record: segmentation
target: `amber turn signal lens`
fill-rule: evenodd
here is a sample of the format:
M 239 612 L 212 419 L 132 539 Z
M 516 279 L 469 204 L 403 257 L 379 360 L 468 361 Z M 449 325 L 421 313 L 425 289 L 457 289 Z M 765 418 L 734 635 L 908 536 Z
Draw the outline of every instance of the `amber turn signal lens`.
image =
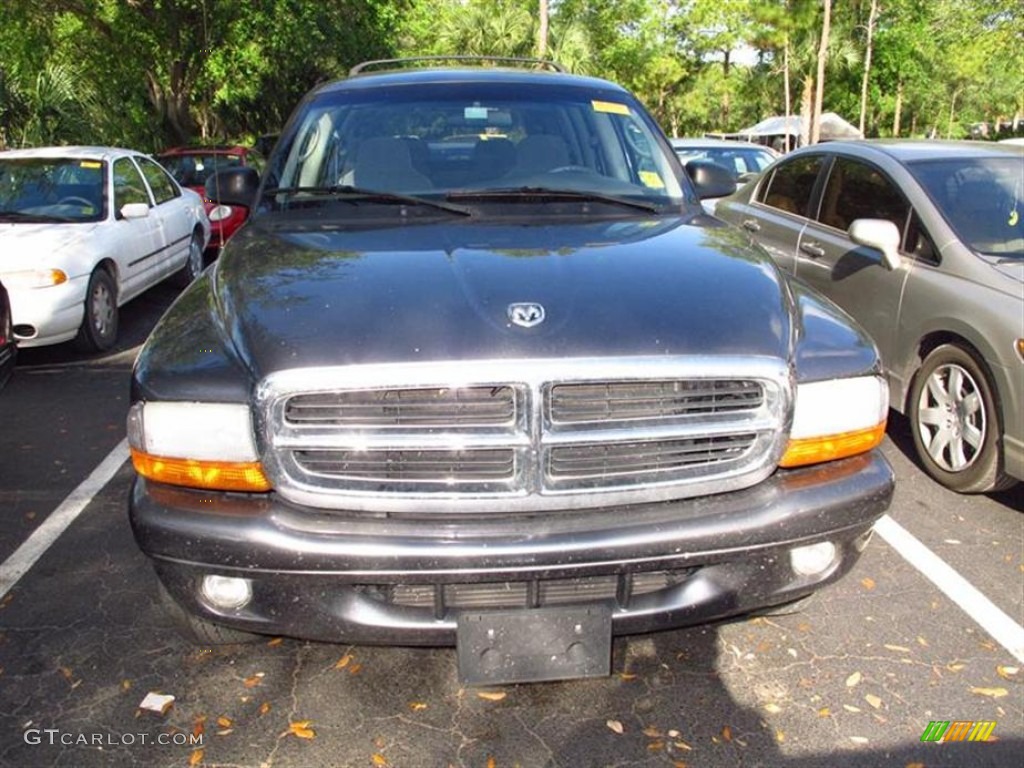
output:
M 153 456 L 132 448 L 131 454 L 134 467 L 141 476 L 162 483 L 199 489 L 246 492 L 268 492 L 272 487 L 263 472 L 259 462 L 221 462 L 205 460 L 201 461 Z
M 789 468 L 819 463 L 844 458 L 866 452 L 880 445 L 884 437 L 886 425 L 884 421 L 872 428 L 818 437 L 790 440 L 779 466 Z

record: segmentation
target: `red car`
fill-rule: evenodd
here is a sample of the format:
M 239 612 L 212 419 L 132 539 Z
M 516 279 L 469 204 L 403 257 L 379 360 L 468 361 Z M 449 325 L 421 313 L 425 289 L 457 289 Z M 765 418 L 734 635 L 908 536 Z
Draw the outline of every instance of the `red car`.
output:
M 207 214 L 211 224 L 211 235 L 207 250 L 215 253 L 248 218 L 249 210 L 243 206 L 219 205 L 205 195 L 205 181 L 210 174 L 233 167 L 252 166 L 262 172 L 263 158 L 253 149 L 240 146 L 215 146 L 211 147 L 179 147 L 167 149 L 156 158 L 175 178 L 181 185 L 194 190 L 203 197 Z

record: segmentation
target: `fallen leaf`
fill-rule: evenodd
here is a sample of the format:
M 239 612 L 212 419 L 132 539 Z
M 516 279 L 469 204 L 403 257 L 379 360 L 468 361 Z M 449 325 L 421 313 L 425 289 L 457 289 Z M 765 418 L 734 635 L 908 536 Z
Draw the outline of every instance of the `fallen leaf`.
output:
M 830 710 L 827 706 L 819 709 L 817 713 L 820 718 L 826 718 L 830 716 Z
M 477 696 L 482 699 L 490 701 L 500 701 L 506 698 L 507 694 L 506 692 L 496 691 L 492 692 L 488 691 L 482 691 L 477 693 Z
M 281 645 L 284 639 L 280 637 L 276 637 L 267 642 L 267 646 L 271 647 L 275 647 Z
M 73 676 L 73 673 L 71 669 L 62 665 L 59 670 L 64 677 L 69 681 L 70 681 Z
M 952 672 L 958 672 L 962 670 L 966 667 L 966 664 L 958 662 L 952 662 L 946 665 L 946 669 Z
M 232 728 L 226 728 L 216 732 L 216 735 L 220 737 L 230 735 L 235 730 Z
M 232 727 L 233 723 L 231 719 L 225 716 L 219 716 L 216 721 L 218 725 L 222 728 L 227 728 Z
M 689 768 L 689 767 L 685 762 L 681 761 L 674 761 L 673 764 L 673 768 Z
M 193 751 L 189 759 L 189 765 L 194 767 L 198 765 L 202 762 L 204 754 L 204 749 L 198 749 Z
M 649 743 L 647 747 L 648 751 L 655 752 L 663 750 L 665 746 L 665 742 L 659 740 Z
M 346 667 L 352 660 L 352 655 L 346 654 L 337 661 L 334 665 L 336 669 L 342 669 Z
M 154 692 L 148 692 L 139 705 L 139 709 L 156 713 L 164 716 L 172 706 L 175 699 L 174 695 L 165 695 Z
M 869 577 L 865 577 L 865 578 L 861 580 L 861 584 L 866 590 L 870 591 L 875 589 L 876 585 L 875 581 Z
M 843 708 L 847 711 L 853 713 L 859 713 L 863 710 L 855 706 L 847 704 L 843 704 Z
M 692 751 L 693 747 L 686 742 L 681 740 L 673 741 L 673 745 L 675 748 L 687 751 Z
M 674 729 L 672 729 L 667 732 L 667 735 L 671 738 L 675 739 L 680 737 L 681 733 Z
M 911 650 L 910 648 L 902 646 L 890 644 L 885 644 L 884 647 L 889 650 L 897 652 L 909 653 Z
M 372 761 L 374 765 L 379 766 L 387 766 L 388 764 L 386 758 L 382 755 L 376 753 L 372 755 Z
M 853 743 L 860 744 L 866 744 L 870 742 L 866 737 L 858 736 L 851 736 L 850 739 Z
M 768 712 L 774 714 L 781 712 L 781 707 L 774 703 L 765 704 L 763 708 Z
M 206 716 L 200 716 L 195 719 L 192 732 L 194 737 L 201 737 L 205 730 Z
M 960 540 L 954 539 L 946 539 L 945 538 L 944 543 L 955 545 L 958 545 L 962 543 Z
M 626 681 L 630 681 L 636 679 L 637 675 L 635 674 L 622 672 L 619 676 L 621 680 Z
M 861 681 L 862 677 L 860 672 L 855 672 L 846 679 L 845 683 L 846 687 L 851 688 L 856 686 Z
M 994 698 L 1001 698 L 1008 695 L 1007 689 L 1000 687 L 996 687 L 992 688 L 988 687 L 971 687 L 970 691 L 975 694 Z
M 775 733 L 775 738 L 778 743 L 783 743 L 786 737 L 783 731 L 777 729 Z
M 362 664 L 356 663 L 349 666 L 349 673 L 353 675 L 359 674 L 362 668 Z
M 314 739 L 316 735 L 315 731 L 310 726 L 312 721 L 306 720 L 301 721 L 294 721 L 289 723 L 289 733 L 299 738 L 306 739 Z
M 878 709 L 882 706 L 882 700 L 878 696 L 871 694 L 866 694 L 864 698 L 873 708 Z
M 411 711 L 419 711 L 427 709 L 428 705 L 426 703 L 418 702 L 413 702 L 409 704 Z
M 912 762 L 906 764 L 905 768 L 926 768 L 924 763 L 920 762 Z
M 728 742 L 732 742 L 732 733 L 731 728 L 728 724 L 721 729 L 720 734 L 724 741 Z
M 496 768 L 497 763 L 493 756 L 489 755 L 486 764 L 486 768 Z
M 256 673 L 243 681 L 244 686 L 247 688 L 251 688 L 259 686 L 266 673 Z
M 916 639 L 918 644 L 922 646 L 923 647 L 929 647 L 929 643 L 928 642 L 924 637 L 920 636 L 919 635 Z
M 660 738 L 664 735 L 654 726 L 648 726 L 641 732 L 646 736 L 650 738 Z
M 258 712 L 260 716 L 265 715 L 271 711 L 271 705 L 267 702 L 263 702 L 260 706 Z
M 132 683 L 129 679 L 122 680 L 121 687 L 122 691 L 128 691 L 132 687 Z
M 606 726 L 611 730 L 616 733 L 620 735 L 624 733 L 624 728 L 621 722 L 614 720 L 606 720 Z
M 1004 679 L 1011 680 L 1020 672 L 1020 668 L 1015 666 L 1009 666 L 999 665 L 996 669 L 998 675 Z

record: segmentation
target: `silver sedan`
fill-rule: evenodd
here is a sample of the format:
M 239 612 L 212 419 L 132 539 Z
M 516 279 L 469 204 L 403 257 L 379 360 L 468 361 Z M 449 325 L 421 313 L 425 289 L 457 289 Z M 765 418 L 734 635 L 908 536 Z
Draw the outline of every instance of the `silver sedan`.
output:
M 960 492 L 986 492 L 1004 488 L 1024 478 L 1024 148 L 992 143 L 880 140 L 818 144 L 791 153 L 767 170 L 758 180 L 719 202 L 716 215 L 747 230 L 784 269 L 809 283 L 853 315 L 875 339 L 887 369 L 892 407 L 909 416 L 916 448 L 924 469 L 941 484 Z

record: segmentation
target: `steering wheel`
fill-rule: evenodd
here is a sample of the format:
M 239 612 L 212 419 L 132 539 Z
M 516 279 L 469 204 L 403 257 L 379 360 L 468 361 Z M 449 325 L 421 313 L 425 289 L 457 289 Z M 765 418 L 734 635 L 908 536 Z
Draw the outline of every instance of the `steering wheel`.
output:
M 580 165 L 565 165 L 549 170 L 548 173 L 555 173 L 578 172 L 593 173 L 592 169 L 588 167 Z
M 87 208 L 93 208 L 95 203 L 82 197 L 76 196 L 67 196 L 57 201 L 57 205 L 78 205 Z

